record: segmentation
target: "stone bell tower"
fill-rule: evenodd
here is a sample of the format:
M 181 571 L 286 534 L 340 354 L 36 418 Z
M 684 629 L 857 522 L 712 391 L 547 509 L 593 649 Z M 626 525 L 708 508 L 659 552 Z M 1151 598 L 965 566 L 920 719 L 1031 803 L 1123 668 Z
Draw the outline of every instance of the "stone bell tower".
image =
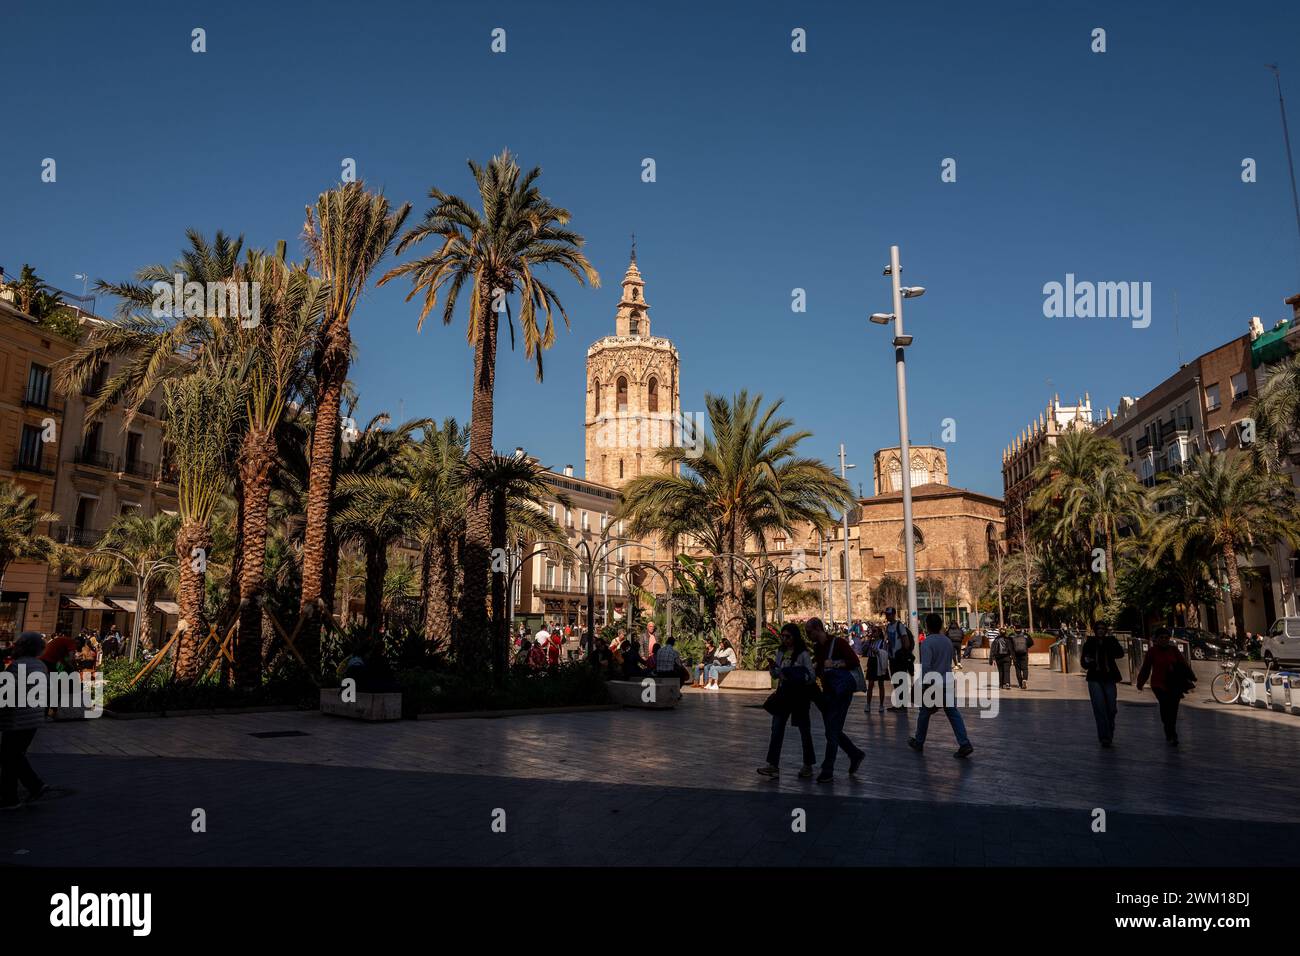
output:
M 666 471 L 656 457 L 659 449 L 675 445 L 680 412 L 677 350 L 669 340 L 652 336 L 644 282 L 637 265 L 634 237 L 629 267 L 622 280 L 622 293 L 615 317 L 615 334 L 598 340 L 588 350 L 587 365 L 585 478 L 617 488 L 641 474 Z

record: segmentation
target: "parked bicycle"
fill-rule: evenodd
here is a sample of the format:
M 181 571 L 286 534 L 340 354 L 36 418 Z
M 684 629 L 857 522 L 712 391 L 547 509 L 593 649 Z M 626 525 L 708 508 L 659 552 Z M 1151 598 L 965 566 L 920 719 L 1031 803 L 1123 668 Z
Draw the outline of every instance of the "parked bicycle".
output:
M 1245 681 L 1250 679 L 1248 674 L 1240 668 L 1241 659 L 1236 659 L 1221 664 L 1221 673 L 1215 676 L 1211 683 L 1211 694 L 1217 702 L 1225 704 L 1236 703 L 1240 698 Z

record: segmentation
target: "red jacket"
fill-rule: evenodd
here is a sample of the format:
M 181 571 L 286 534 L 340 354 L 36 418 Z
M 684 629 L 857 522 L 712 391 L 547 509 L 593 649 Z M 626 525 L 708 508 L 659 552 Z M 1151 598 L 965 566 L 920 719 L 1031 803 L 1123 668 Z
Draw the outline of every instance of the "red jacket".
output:
M 1151 687 L 1157 691 L 1164 691 L 1169 687 L 1172 676 L 1177 672 L 1181 672 L 1183 680 L 1180 690 L 1186 692 L 1195 682 L 1195 675 L 1182 653 L 1175 645 L 1170 644 L 1163 646 L 1153 643 L 1147 651 L 1137 679 L 1137 688 L 1141 691 L 1149 676 Z

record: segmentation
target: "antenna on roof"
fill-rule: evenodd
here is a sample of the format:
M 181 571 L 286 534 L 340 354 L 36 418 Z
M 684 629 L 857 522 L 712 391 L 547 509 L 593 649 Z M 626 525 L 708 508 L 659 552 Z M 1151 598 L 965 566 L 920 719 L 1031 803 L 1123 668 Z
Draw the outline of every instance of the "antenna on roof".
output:
M 635 234 L 634 230 L 631 234 L 631 252 L 630 261 L 635 264 L 636 261 L 636 245 Z

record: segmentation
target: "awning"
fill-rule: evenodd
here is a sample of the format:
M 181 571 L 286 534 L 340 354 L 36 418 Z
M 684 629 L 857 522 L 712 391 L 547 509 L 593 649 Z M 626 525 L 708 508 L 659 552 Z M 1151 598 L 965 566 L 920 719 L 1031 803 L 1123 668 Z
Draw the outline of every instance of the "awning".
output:
M 76 596 L 67 596 L 67 600 L 75 606 L 84 610 L 99 610 L 114 611 L 118 609 L 93 597 L 83 596 L 78 595 Z
M 111 600 L 116 606 L 129 613 L 135 613 L 137 609 L 137 603 L 134 599 L 112 598 Z
M 178 616 L 180 611 L 179 607 L 176 603 L 168 601 L 154 601 L 156 609 L 163 612 L 164 614 Z

